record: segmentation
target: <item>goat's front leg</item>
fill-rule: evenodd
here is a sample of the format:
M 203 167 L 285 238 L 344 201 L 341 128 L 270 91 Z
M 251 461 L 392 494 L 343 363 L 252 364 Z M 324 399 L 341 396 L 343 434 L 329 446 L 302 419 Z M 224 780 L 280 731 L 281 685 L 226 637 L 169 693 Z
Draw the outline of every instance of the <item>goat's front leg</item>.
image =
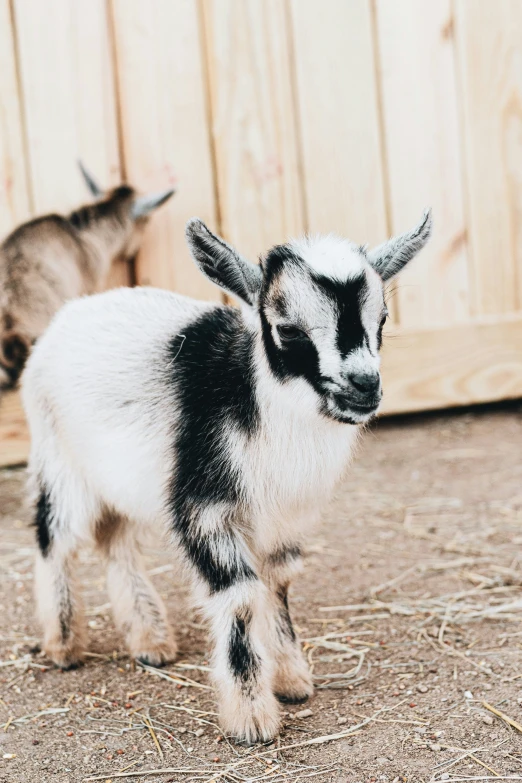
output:
M 313 694 L 313 682 L 309 668 L 302 654 L 300 644 L 294 629 L 288 606 L 288 593 L 290 581 L 302 567 L 300 547 L 296 546 L 286 546 L 272 552 L 264 561 L 263 576 L 270 589 L 274 621 L 273 626 L 274 640 L 273 644 L 276 657 L 276 665 L 274 681 L 274 692 L 279 700 L 286 703 L 303 703 Z
M 210 624 L 214 644 L 213 659 L 213 674 L 218 697 L 220 719 L 224 730 L 239 740 L 249 744 L 259 741 L 266 741 L 277 735 L 279 724 L 279 707 L 273 693 L 273 663 L 270 650 L 264 644 L 272 635 L 269 628 L 271 622 L 268 589 L 255 573 L 245 543 L 230 527 L 209 530 L 209 526 L 200 518 L 197 523 L 193 522 L 183 530 L 178 529 L 182 545 L 197 576 L 200 603 Z

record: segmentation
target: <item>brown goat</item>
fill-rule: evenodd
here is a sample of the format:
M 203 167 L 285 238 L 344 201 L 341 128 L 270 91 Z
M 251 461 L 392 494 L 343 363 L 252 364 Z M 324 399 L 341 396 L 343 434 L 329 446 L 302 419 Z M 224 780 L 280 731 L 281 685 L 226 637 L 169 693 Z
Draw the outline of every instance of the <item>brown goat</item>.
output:
M 96 201 L 75 210 L 66 216 L 51 214 L 28 221 L 14 230 L 0 246 L 0 390 L 15 386 L 22 371 L 31 346 L 44 331 L 59 308 L 69 299 L 98 291 L 103 287 L 112 263 L 115 259 L 130 260 L 137 254 L 149 215 L 175 192 L 171 189 L 148 196 L 139 196 L 133 188 L 127 185 L 122 185 L 104 193 L 80 163 L 80 169 L 91 192 Z

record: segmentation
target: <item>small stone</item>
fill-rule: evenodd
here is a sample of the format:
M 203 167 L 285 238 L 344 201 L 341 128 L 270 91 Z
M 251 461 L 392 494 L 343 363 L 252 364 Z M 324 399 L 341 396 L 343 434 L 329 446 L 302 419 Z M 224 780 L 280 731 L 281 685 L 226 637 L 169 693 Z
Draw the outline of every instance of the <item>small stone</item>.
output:
M 417 691 L 421 693 L 426 693 L 428 692 L 428 688 L 427 686 L 423 684 L 419 684 L 417 687 Z
M 427 731 L 426 727 L 414 727 L 413 731 L 418 734 L 425 734 Z
M 428 745 L 429 749 L 435 752 L 441 750 L 441 745 L 437 743 L 432 743 Z
M 468 691 L 465 691 L 464 693 L 464 697 L 467 699 L 473 699 L 473 695 L 472 692 Z
M 196 737 L 200 737 L 204 734 L 204 730 L 203 728 L 199 728 L 194 732 Z
M 493 687 L 491 683 L 484 683 L 483 688 L 486 690 L 492 690 Z
M 487 725 L 490 726 L 492 725 L 494 721 L 492 717 L 488 715 L 484 715 L 482 718 L 482 722 Z
M 450 776 L 450 774 L 446 772 L 441 775 L 440 780 L 449 780 Z
M 345 725 L 347 722 L 347 718 L 345 717 L 339 717 L 337 721 L 337 724 L 340 725 Z
M 389 759 L 386 757 L 381 757 L 377 758 L 377 763 L 379 766 L 383 766 L 388 764 Z
M 311 709 L 305 709 L 295 713 L 294 717 L 299 719 L 306 718 L 313 716 L 313 713 Z
M 10 760 L 16 758 L 16 754 L 12 753 L 4 753 L 2 757 L 2 758 L 6 760 Z
M 187 731 L 186 727 L 180 727 L 178 730 L 179 733 L 183 734 L 187 732 Z

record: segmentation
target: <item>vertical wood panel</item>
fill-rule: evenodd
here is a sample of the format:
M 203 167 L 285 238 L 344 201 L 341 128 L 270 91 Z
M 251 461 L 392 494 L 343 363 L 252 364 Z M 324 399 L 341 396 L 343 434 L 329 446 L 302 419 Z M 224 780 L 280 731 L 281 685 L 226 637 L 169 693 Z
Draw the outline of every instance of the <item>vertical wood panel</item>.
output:
M 199 297 L 219 298 L 219 290 L 207 281 L 192 262 L 184 238 L 184 227 L 188 218 L 197 215 L 214 227 L 216 221 L 212 167 L 205 102 L 205 85 L 196 0 L 151 0 L 147 4 L 140 0 L 113 0 L 113 10 L 125 164 L 128 177 L 143 188 L 163 188 L 175 177 L 179 192 L 155 216 L 153 229 L 148 232 L 137 266 L 138 283 L 156 285 Z
M 65 211 L 90 198 L 77 167 L 77 159 L 81 158 L 104 187 L 120 182 L 120 173 L 113 75 L 106 6 L 104 0 L 45 0 L 14 0 L 22 85 L 27 131 L 29 165 L 35 212 Z M 127 270 L 120 264 L 113 271 L 112 281 L 122 283 L 127 280 Z
M 284 4 L 277 0 L 203 0 L 204 11 L 213 135 L 215 150 L 222 230 L 226 237 L 237 245 L 241 251 L 253 259 L 270 246 L 302 232 L 304 227 L 301 189 L 299 177 L 297 136 L 292 93 L 290 43 Z
M 508 312 L 522 307 L 522 4 L 517 0 L 472 0 L 456 0 L 456 27 L 462 89 L 470 227 L 473 254 L 474 312 L 479 314 Z
M 376 8 L 384 124 L 388 165 L 391 226 L 392 233 L 399 233 L 412 227 L 420 219 L 423 207 L 433 206 L 435 233 L 420 257 L 401 276 L 396 285 L 400 325 L 421 327 L 426 325 L 449 324 L 467 319 L 470 311 L 466 228 L 464 218 L 462 174 L 452 19 L 450 0 L 422 3 L 417 0 L 377 0 Z
M 14 228 L 16 224 L 28 218 L 30 211 L 30 199 L 27 190 L 27 183 L 23 128 L 18 88 L 14 40 L 11 22 L 9 0 L 0 0 L 0 239 Z
M 365 0 L 324 0 L 320 4 L 314 0 L 291 0 L 291 7 L 300 128 L 303 152 L 304 174 L 309 230 L 327 232 L 334 231 L 360 242 L 381 242 L 387 235 L 383 173 L 380 146 L 379 121 L 369 2 Z

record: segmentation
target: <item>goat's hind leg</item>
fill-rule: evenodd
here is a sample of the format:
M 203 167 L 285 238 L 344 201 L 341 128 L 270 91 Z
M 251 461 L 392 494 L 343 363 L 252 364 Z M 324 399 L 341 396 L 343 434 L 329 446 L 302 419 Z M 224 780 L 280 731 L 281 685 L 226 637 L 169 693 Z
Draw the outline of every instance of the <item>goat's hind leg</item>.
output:
M 115 623 L 124 636 L 128 648 L 131 655 L 144 663 L 154 666 L 162 666 L 176 657 L 177 647 L 167 617 L 165 606 L 147 575 L 141 552 L 132 523 L 128 519 L 107 511 L 99 521 L 96 532 L 97 543 L 104 551 L 108 559 L 107 582 Z
M 291 619 L 288 603 L 288 592 L 290 581 L 301 568 L 301 554 L 298 546 L 287 546 L 275 551 L 266 559 L 263 576 L 269 587 L 272 601 L 274 646 L 276 659 L 276 665 L 274 683 L 274 692 L 280 701 L 286 703 L 304 703 L 313 693 L 313 682 L 309 667 L 304 658 Z
M 34 585 L 38 619 L 43 629 L 43 649 L 56 665 L 65 669 L 75 668 L 82 661 L 86 644 L 86 629 L 80 592 L 75 577 L 75 561 L 76 547 L 73 539 L 64 534 L 51 494 L 46 489 L 41 489 L 37 501 L 35 523 L 39 550 L 36 557 L 35 578 Z

